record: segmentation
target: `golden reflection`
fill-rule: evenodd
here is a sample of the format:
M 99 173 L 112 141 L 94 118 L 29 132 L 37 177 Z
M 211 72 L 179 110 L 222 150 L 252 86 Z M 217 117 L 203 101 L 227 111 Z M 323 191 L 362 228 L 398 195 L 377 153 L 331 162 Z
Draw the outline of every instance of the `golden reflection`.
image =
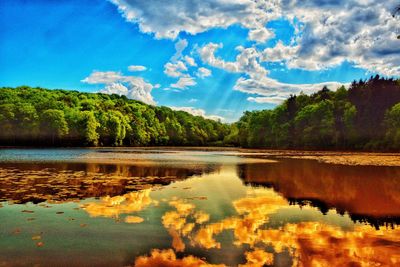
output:
M 136 216 L 128 216 L 126 217 L 125 217 L 124 221 L 127 223 L 140 223 L 144 221 L 144 219 L 140 217 Z
M 92 217 L 108 217 L 117 218 L 121 214 L 126 214 L 140 211 L 152 204 L 157 206 L 158 202 L 151 199 L 150 195 L 151 189 L 141 190 L 143 191 L 132 192 L 119 196 L 110 197 L 108 196 L 102 198 L 100 202 L 93 202 L 87 203 L 80 206 Z
M 175 208 L 175 210 L 166 212 L 162 217 L 162 222 L 163 226 L 167 229 L 172 238 L 172 246 L 174 250 L 180 252 L 184 251 L 185 247 L 182 237 L 187 236 L 190 234 L 195 226 L 195 222 L 188 222 L 189 218 L 193 220 L 198 224 L 200 224 L 209 220 L 209 215 L 202 211 L 198 211 L 194 213 L 195 205 L 184 200 L 174 198 L 173 200 L 169 201 L 169 205 Z
M 214 239 L 214 236 L 225 230 L 232 229 L 235 235 L 237 244 L 246 244 L 253 245 L 258 240 L 257 231 L 258 228 L 268 222 L 268 215 L 274 213 L 279 209 L 288 205 L 286 200 L 272 191 L 266 189 L 266 194 L 262 196 L 244 198 L 234 201 L 233 204 L 238 214 L 242 216 L 227 218 L 219 222 L 206 225 L 199 230 L 195 236 L 194 241 L 198 243 L 201 246 L 208 249 L 213 248 L 220 248 L 221 244 Z
M 239 265 L 239 267 L 256 267 L 268 265 L 272 265 L 273 263 L 273 254 L 260 249 L 256 249 L 256 250 L 248 252 L 245 252 L 247 262 L 243 265 Z
M 232 203 L 238 215 L 223 219 L 217 222 L 207 223 L 210 219 L 210 215 L 202 211 L 195 211 L 195 206 L 182 200 L 175 199 L 169 203 L 176 210 L 166 212 L 163 217 L 163 224 L 168 230 L 173 240 L 172 246 L 176 252 L 183 252 L 186 246 L 182 238 L 188 238 L 192 245 L 207 249 L 220 248 L 227 244 L 216 240 L 217 235 L 228 230 L 233 231 L 234 237 L 234 242 L 236 246 L 248 245 L 252 251 L 245 252 L 246 262 L 243 266 L 260 266 L 273 264 L 274 257 L 273 253 L 267 252 L 265 248 L 273 249 L 274 253 L 288 252 L 293 260 L 293 266 L 391 266 L 400 264 L 400 226 L 393 229 L 383 227 L 379 230 L 367 225 L 355 225 L 353 229 L 345 230 L 339 227 L 321 222 L 310 221 L 295 223 L 287 223 L 278 228 L 273 228 L 268 225 L 271 215 L 289 206 L 285 199 L 271 190 L 261 189 L 253 189 L 248 197 L 237 200 Z M 176 259 L 173 255 L 170 250 L 167 256 Z M 153 256 L 162 257 L 159 251 Z
M 199 258 L 192 256 L 183 257 L 182 259 L 178 259 L 175 254 L 173 250 L 169 249 L 167 250 L 153 250 L 150 256 L 141 256 L 136 259 L 134 266 L 137 267 L 152 267 L 156 266 L 171 267 L 221 267 L 226 266 L 222 264 L 216 265 L 210 264 Z
M 199 212 L 196 212 L 193 216 L 195 220 L 195 221 L 197 224 L 201 224 L 206 222 L 209 221 L 210 217 L 210 215 L 202 211 L 197 211 Z

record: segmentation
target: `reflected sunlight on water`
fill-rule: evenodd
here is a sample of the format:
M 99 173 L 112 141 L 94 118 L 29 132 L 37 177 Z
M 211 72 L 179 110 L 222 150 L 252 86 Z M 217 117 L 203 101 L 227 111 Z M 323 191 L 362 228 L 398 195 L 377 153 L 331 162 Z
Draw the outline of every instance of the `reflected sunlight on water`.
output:
M 400 168 L 347 166 L 332 165 L 303 160 L 284 160 L 277 162 L 247 162 L 231 158 L 218 160 L 215 164 L 205 161 L 183 166 L 170 163 L 147 166 L 83 163 L 0 163 L 0 215 L 2 219 L 0 230 L 0 266 L 128 266 L 266 266 L 394 266 L 400 264 L 399 189 Z M 231 157 L 213 153 L 211 157 Z M 139 156 L 144 159 L 147 154 L 143 153 Z

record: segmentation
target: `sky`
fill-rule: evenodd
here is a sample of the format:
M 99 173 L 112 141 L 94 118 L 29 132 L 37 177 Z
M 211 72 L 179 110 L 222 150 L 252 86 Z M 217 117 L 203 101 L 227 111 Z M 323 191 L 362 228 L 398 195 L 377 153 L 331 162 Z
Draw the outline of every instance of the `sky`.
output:
M 348 86 L 353 80 L 366 79 L 373 75 L 398 78 L 400 74 L 400 40 L 396 38 L 400 33 L 400 16 L 392 16 L 398 1 L 340 0 L 154 0 L 0 0 L 0 86 L 15 86 L 25 85 L 56 89 L 65 89 L 92 92 L 115 93 L 153 105 L 167 106 L 209 118 L 230 122 L 238 120 L 245 110 L 269 109 L 275 107 L 291 94 L 312 93 L 326 86 L 333 90 L 342 85 Z

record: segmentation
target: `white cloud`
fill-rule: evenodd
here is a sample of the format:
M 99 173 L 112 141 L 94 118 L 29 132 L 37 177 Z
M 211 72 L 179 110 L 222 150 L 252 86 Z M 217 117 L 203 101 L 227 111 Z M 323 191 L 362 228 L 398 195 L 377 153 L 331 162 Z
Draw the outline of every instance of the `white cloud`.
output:
M 268 62 L 272 62 L 287 61 L 295 57 L 299 49 L 299 46 L 286 46 L 281 42 L 283 41 L 279 41 L 274 47 L 264 49 L 261 54 L 260 57 L 260 61 Z
M 189 70 L 188 69 L 184 61 L 185 61 L 190 65 L 191 63 L 195 64 L 193 59 L 187 56 L 183 57 L 183 53 L 184 49 L 188 46 L 188 43 L 186 39 L 179 39 L 175 44 L 175 53 L 171 58 L 171 62 L 167 62 L 164 66 L 164 72 L 167 76 L 176 78 L 179 77 L 188 76 L 188 74 L 183 73 Z
M 176 83 L 169 85 L 173 88 L 182 89 L 186 89 L 188 87 L 193 86 L 197 84 L 193 77 L 181 77 Z
M 188 102 L 191 103 L 195 103 L 199 100 L 198 99 L 192 98 L 193 99 L 189 99 Z
M 276 105 L 280 104 L 286 100 L 288 98 L 284 97 L 276 96 L 272 96 L 270 97 L 248 97 L 247 100 L 251 102 L 261 103 L 263 104 L 267 103 L 268 104 L 272 104 Z
M 274 104 L 281 103 L 291 95 L 298 94 L 301 92 L 308 94 L 314 93 L 320 90 L 325 86 L 331 90 L 335 90 L 341 86 L 349 86 L 349 84 L 344 84 L 336 82 L 327 82 L 311 84 L 293 84 L 283 83 L 271 78 L 263 77 L 259 79 L 255 79 L 249 78 L 247 79 L 242 77 L 238 79 L 233 89 L 239 91 L 249 94 L 255 95 L 254 97 L 250 97 L 246 100 L 253 102 L 262 103 L 270 103 Z
M 128 65 L 128 70 L 133 72 L 140 71 L 145 71 L 147 68 L 145 66 L 137 65 L 130 65 L 129 67 Z
M 129 89 L 127 96 L 129 98 L 138 100 L 151 105 L 156 105 L 156 103 L 153 98 L 151 94 L 151 92 L 154 87 L 153 85 L 144 81 L 143 78 L 137 77 L 132 77 L 128 84 L 128 91 Z
M 294 55 L 286 59 L 289 68 L 298 68 L 312 70 L 318 70 L 332 67 L 346 61 L 350 62 L 359 67 L 386 75 L 400 75 L 400 44 L 395 35 L 400 31 L 400 22 L 390 15 L 398 1 L 394 0 L 380 1 L 367 0 L 327 1 L 319 0 L 308 1 L 292 0 L 283 2 L 283 8 L 286 12 L 287 17 L 297 17 L 304 26 L 300 29 L 296 41 L 298 46 Z
M 210 71 L 209 69 L 202 67 L 200 67 L 196 73 L 197 76 L 201 78 L 204 78 L 212 75 L 211 69 Z
M 90 84 L 108 84 L 116 82 L 122 79 L 123 79 L 123 75 L 119 72 L 109 71 L 104 72 L 98 71 L 93 71 L 90 75 L 90 76 L 80 81 L 82 82 Z
M 400 46 L 397 36 L 400 31 L 400 24 L 398 18 L 393 18 L 391 13 L 398 4 L 398 0 L 377 1 L 373 0 L 275 0 L 205 0 L 201 1 L 193 0 L 181 0 L 171 1 L 166 4 L 160 4 L 160 0 L 111 0 L 128 21 L 138 24 L 141 31 L 147 33 L 154 33 L 157 38 L 176 38 L 180 32 L 185 32 L 193 35 L 214 28 L 226 28 L 234 24 L 249 29 L 248 39 L 260 42 L 264 42 L 274 35 L 264 26 L 269 22 L 278 18 L 290 20 L 295 27 L 295 35 L 287 51 L 292 52 L 291 57 L 281 54 L 289 68 L 297 68 L 311 70 L 318 70 L 333 67 L 345 61 L 352 62 L 355 66 L 386 75 L 400 75 Z M 266 59 L 271 58 L 271 52 L 267 53 Z M 227 63 L 226 69 L 235 68 Z M 272 56 L 277 61 L 279 56 Z
M 258 29 L 253 29 L 249 31 L 248 39 L 252 41 L 255 41 L 259 43 L 264 43 L 268 40 L 275 37 L 275 33 L 265 28 L 260 28 Z
M 276 11 L 279 7 L 276 0 L 271 1 L 233 0 L 229 1 L 225 0 L 204 0 L 200 1 L 194 0 L 178 0 L 165 3 L 158 0 L 109 0 L 116 5 L 127 21 L 133 22 L 138 24 L 141 31 L 147 33 L 154 33 L 156 38 L 168 38 L 175 39 L 181 31 L 194 35 L 212 28 L 226 28 L 231 25 L 238 24 L 249 29 L 255 29 L 263 27 L 267 21 L 278 18 L 279 13 Z
M 217 58 L 215 55 L 216 50 L 223 47 L 223 45 L 221 44 L 210 43 L 198 49 L 198 51 L 200 56 L 203 62 L 211 66 L 223 69 L 230 72 L 239 72 L 238 65 L 234 62 L 226 62 L 222 59 L 221 58 Z
M 325 86 L 333 90 L 335 90 L 343 84 L 336 82 L 328 82 L 312 84 L 292 84 L 280 82 L 267 76 L 268 72 L 259 62 L 264 57 L 268 56 L 269 51 L 259 52 L 254 48 L 249 48 L 237 47 L 236 49 L 239 53 L 236 58 L 236 61 L 228 62 L 214 56 L 217 49 L 222 47 L 222 45 L 211 43 L 199 49 L 200 56 L 204 62 L 214 67 L 217 67 L 232 72 L 241 73 L 247 77 L 240 77 L 234 86 L 234 90 L 240 91 L 249 94 L 255 95 L 247 99 L 248 101 L 260 103 L 280 103 L 292 94 L 296 94 L 303 92 L 308 94 L 313 93 L 321 89 Z M 283 46 L 278 43 L 277 47 Z
M 197 66 L 195 59 L 187 55 L 183 55 L 183 52 L 188 45 L 187 39 L 181 39 L 175 43 L 175 49 L 176 51 L 172 58 L 171 56 L 171 61 L 166 63 L 164 66 L 164 72 L 168 77 L 180 78 L 174 83 L 170 84 L 170 87 L 175 89 L 167 89 L 176 92 L 180 90 L 186 89 L 197 84 L 195 78 L 191 77 L 188 73 L 188 66 L 192 67 Z
M 253 77 L 261 77 L 267 75 L 268 71 L 263 67 L 259 64 L 258 59 L 260 57 L 260 53 L 254 47 L 246 48 L 240 46 L 235 48 L 240 52 L 236 57 L 236 61 L 230 62 L 225 61 L 222 59 L 215 56 L 216 50 L 224 46 L 221 44 L 210 43 L 198 49 L 198 51 L 200 56 L 203 62 L 209 65 L 214 67 L 223 69 L 230 72 L 239 73 L 245 73 Z
M 187 71 L 187 68 L 183 61 L 176 61 L 178 62 L 174 63 L 169 62 L 164 65 L 164 73 L 169 76 L 172 77 L 179 77 L 184 76 L 184 73 L 182 73 Z
M 254 44 L 250 47 L 237 47 L 237 55 L 234 61 L 227 61 L 216 55 L 216 50 L 223 48 L 222 44 L 210 43 L 205 45 L 197 50 L 202 62 L 206 65 L 242 75 L 235 83 L 234 89 L 251 95 L 247 100 L 260 103 L 278 103 L 288 96 L 299 92 L 312 93 L 326 85 L 334 89 L 341 84 L 336 82 L 330 82 L 314 84 L 293 84 L 283 83 L 269 77 L 264 62 L 279 62 L 283 68 L 313 70 L 324 70 L 348 62 L 359 68 L 389 76 L 400 76 L 400 42 L 397 38 L 400 28 L 399 20 L 391 15 L 399 0 L 378 1 L 374 0 L 245 0 L 206 0 L 202 1 L 192 0 L 181 0 L 171 1 L 167 4 L 160 4 L 159 0 L 111 0 L 128 21 L 138 24 L 141 31 L 147 33 L 154 33 L 156 38 L 166 38 L 175 39 L 182 31 L 193 35 L 214 28 L 226 28 L 235 24 L 248 29 L 248 39 L 259 43 L 267 41 L 275 36 L 273 30 L 266 28 L 267 23 L 278 18 L 286 19 L 295 27 L 295 33 L 289 43 L 278 42 L 275 46 L 261 50 Z M 197 65 L 193 58 L 182 55 L 189 43 L 184 38 L 175 43 L 176 53 L 166 65 L 164 72 L 171 77 L 180 79 L 169 87 L 181 89 L 196 85 L 196 81 L 188 74 L 188 67 Z M 100 75 L 86 78 L 85 82 L 101 81 L 111 83 L 120 79 L 121 73 L 111 72 L 105 76 Z M 205 66 L 190 74 L 202 77 L 201 70 Z
M 184 56 L 185 61 L 186 61 L 189 66 L 197 66 L 196 62 L 195 62 L 194 58 L 191 57 L 186 55 L 187 56 Z
M 129 91 L 129 90 L 127 87 L 120 83 L 114 83 L 116 82 L 109 84 L 107 84 L 103 90 L 100 90 L 101 93 L 112 94 L 116 94 L 121 96 L 122 95 L 127 95 Z
M 179 39 L 175 44 L 175 48 L 176 52 L 175 53 L 171 59 L 172 62 L 174 62 L 181 58 L 183 52 L 188 45 L 188 43 L 186 39 Z
M 151 94 L 152 89 L 160 86 L 159 84 L 153 85 L 147 82 L 141 77 L 129 76 L 125 76 L 118 72 L 109 71 L 105 72 L 97 71 L 93 71 L 90 76 L 82 80 L 82 82 L 92 84 L 105 84 L 105 88 L 99 91 L 102 93 L 124 95 L 125 95 L 129 98 L 141 101 L 147 104 L 155 105 L 156 103 L 153 98 Z
M 195 116 L 199 116 L 209 119 L 217 121 L 223 121 L 224 119 L 223 117 L 215 115 L 206 115 L 206 114 L 205 110 L 199 108 L 189 107 L 182 107 L 170 106 L 171 109 L 178 111 L 184 111 L 191 114 Z

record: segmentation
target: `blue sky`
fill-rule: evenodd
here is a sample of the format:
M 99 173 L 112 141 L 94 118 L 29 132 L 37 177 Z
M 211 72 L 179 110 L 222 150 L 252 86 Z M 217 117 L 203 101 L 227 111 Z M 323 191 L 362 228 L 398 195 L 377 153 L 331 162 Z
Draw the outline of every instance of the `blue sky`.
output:
M 374 38 L 365 33 L 353 14 L 360 14 L 357 1 L 347 1 L 346 13 L 340 18 L 333 17 L 341 3 L 324 6 L 325 1 L 312 1 L 305 7 L 300 2 L 289 7 L 282 4 L 267 8 L 253 5 L 252 1 L 243 0 L 231 5 L 219 0 L 195 1 L 175 1 L 166 7 L 155 0 L 144 1 L 126 0 L 41 1 L 1 0 L 0 5 L 0 86 L 15 86 L 24 85 L 77 90 L 91 92 L 119 93 L 152 104 L 169 106 L 212 118 L 222 117 L 226 121 L 236 121 L 245 110 L 272 108 L 290 94 L 302 92 L 311 93 L 326 84 L 334 89 L 340 84 L 367 78 L 373 74 L 398 77 L 400 61 L 400 42 L 391 39 L 398 29 L 398 21 L 390 16 L 383 21 L 375 19 L 373 14 L 390 9 L 390 2 L 377 7 L 364 6 L 364 24 L 370 28 L 375 27 Z M 129 71 L 127 66 L 144 66 L 144 71 Z M 390 39 L 383 44 L 375 36 Z M 321 17 L 306 15 L 311 10 Z M 169 63 L 172 71 L 168 72 L 165 65 Z M 364 43 L 359 43 L 356 37 L 364 39 Z M 348 30 L 339 23 L 346 23 Z M 329 19 L 337 22 L 328 24 Z M 353 23 L 358 27 L 350 27 Z M 183 51 L 177 53 L 180 47 Z

